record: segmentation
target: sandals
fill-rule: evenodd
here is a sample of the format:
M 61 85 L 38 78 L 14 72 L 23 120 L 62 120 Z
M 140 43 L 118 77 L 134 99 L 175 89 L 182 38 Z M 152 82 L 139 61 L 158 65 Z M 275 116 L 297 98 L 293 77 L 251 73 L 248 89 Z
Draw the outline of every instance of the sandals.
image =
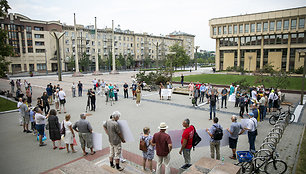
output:
M 55 146 L 54 145 L 53 150 L 57 149 L 57 146 Z
M 95 151 L 94 151 L 90 154 L 93 155 L 97 152 Z
M 83 152 L 83 156 L 89 155 L 88 154 L 88 152 L 85 152 L 85 155 Z

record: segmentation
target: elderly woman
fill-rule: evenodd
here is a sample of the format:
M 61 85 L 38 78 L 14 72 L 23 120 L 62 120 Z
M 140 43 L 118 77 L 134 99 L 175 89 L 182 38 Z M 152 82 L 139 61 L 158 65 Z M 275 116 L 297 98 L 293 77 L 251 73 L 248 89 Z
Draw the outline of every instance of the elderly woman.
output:
M 35 114 L 36 130 L 38 131 L 39 135 L 39 144 L 40 148 L 41 146 L 45 146 L 48 145 L 42 142 L 43 135 L 44 137 L 45 122 L 48 117 L 49 116 L 46 116 L 42 115 L 43 111 L 38 107 L 36 107 L 35 110 L 36 114 Z
M 67 114 L 65 117 L 65 121 L 64 119 L 63 124 L 65 128 L 65 136 L 64 140 L 66 145 L 67 153 L 71 152 L 69 150 L 69 145 L 70 145 L 72 152 L 73 153 L 77 152 L 74 149 L 73 144 L 73 140 L 75 136 L 74 132 L 72 128 L 72 124 L 70 120 L 71 117 L 70 114 Z
M 58 120 L 57 113 L 55 109 L 51 109 L 48 115 L 48 122 L 49 136 L 53 143 L 53 149 L 55 149 L 58 147 L 55 145 L 55 141 L 58 141 L 59 149 L 65 149 L 65 147 L 62 147 L 61 144 L 61 136 L 60 131 L 61 127 Z

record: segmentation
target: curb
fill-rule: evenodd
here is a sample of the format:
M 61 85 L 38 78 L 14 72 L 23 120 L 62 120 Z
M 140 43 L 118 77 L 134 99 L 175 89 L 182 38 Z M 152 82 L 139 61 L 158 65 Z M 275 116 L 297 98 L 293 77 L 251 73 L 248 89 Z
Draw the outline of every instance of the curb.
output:
M 15 110 L 11 110 L 0 112 L 0 114 L 4 114 L 8 113 L 17 112 L 20 110 L 18 109 L 13 109 Z M 0 95 L 0 97 L 13 102 L 17 103 L 18 102 L 14 100 L 5 96 Z
M 296 173 L 296 170 L 300 154 L 301 147 L 303 140 L 305 129 L 306 125 L 304 124 L 302 135 L 300 139 L 299 148 L 298 147 L 297 155 L 295 159 L 294 166 L 292 172 L 294 174 Z

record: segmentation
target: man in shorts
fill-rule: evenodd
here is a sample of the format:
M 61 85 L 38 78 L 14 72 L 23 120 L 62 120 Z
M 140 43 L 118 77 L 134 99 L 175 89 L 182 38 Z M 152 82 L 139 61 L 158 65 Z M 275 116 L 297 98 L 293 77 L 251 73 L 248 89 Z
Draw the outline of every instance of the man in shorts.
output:
M 24 98 L 23 97 L 22 102 L 23 102 L 20 107 L 21 114 L 23 119 L 23 130 L 24 128 L 23 132 L 30 133 L 32 132 L 30 130 L 29 132 L 28 126 L 30 119 L 30 115 L 29 111 L 30 111 L 26 103 L 26 99 Z
M 92 127 L 89 121 L 86 120 L 86 116 L 92 115 L 90 114 L 80 114 L 80 118 L 82 118 L 74 124 L 73 127 L 74 130 L 79 133 L 79 139 L 83 153 L 84 157 L 85 156 L 88 154 L 85 150 L 85 145 L 86 145 L 88 149 L 89 147 L 91 151 L 91 155 L 95 154 L 95 151 L 93 151 L 92 131 Z
M 229 129 L 228 127 L 227 130 L 230 134 L 229 139 L 229 146 L 232 150 L 233 156 L 228 157 L 232 159 L 235 160 L 237 159 L 236 154 L 236 149 L 238 140 L 238 136 L 242 134 L 245 130 L 242 127 L 240 123 L 237 123 L 237 116 L 233 115 L 231 118 L 232 123 Z
M 64 113 L 66 113 L 66 109 L 65 106 L 66 100 L 65 99 L 66 95 L 62 88 L 60 88 L 60 91 L 58 93 L 60 104 L 60 109 L 59 113 L 61 113 L 62 107 L 62 105 L 64 109 Z
M 112 114 L 111 119 L 110 119 L 103 124 L 103 127 L 105 131 L 109 138 L 110 152 L 109 159 L 111 168 L 115 168 L 115 166 L 118 171 L 121 171 L 125 168 L 120 167 L 119 162 L 120 162 L 121 146 L 121 142 L 124 143 L 125 143 L 125 139 L 124 139 L 120 129 L 117 121 L 119 120 L 120 116 L 121 115 L 119 111 L 116 111 Z M 115 160 L 116 166 L 114 165 L 113 160 Z

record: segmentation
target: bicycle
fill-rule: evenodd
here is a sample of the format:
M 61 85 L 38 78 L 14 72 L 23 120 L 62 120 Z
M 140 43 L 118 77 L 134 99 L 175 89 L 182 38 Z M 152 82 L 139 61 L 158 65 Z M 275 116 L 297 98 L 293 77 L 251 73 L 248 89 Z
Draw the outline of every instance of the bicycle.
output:
M 285 117 L 289 116 L 288 121 L 289 125 L 290 124 L 295 120 L 295 116 L 294 113 L 291 112 L 290 108 L 293 108 L 292 105 L 288 105 L 288 110 L 284 112 L 281 112 L 282 108 L 280 108 L 282 107 L 278 108 L 279 113 L 277 114 L 272 115 L 269 119 L 269 123 L 272 125 L 275 125 L 277 121 L 281 118 L 287 118 Z
M 280 159 L 276 159 L 280 156 L 279 155 L 275 150 L 276 149 L 272 147 L 272 152 L 269 151 L 271 150 L 263 149 L 259 150 L 255 155 L 254 159 L 252 155 L 250 159 L 245 161 L 241 161 L 239 160 L 244 158 L 241 155 L 239 150 L 237 153 L 239 163 L 235 164 L 242 167 L 242 172 L 245 173 L 257 173 L 264 172 L 268 174 L 282 174 L 286 172 L 287 168 L 287 163 Z

